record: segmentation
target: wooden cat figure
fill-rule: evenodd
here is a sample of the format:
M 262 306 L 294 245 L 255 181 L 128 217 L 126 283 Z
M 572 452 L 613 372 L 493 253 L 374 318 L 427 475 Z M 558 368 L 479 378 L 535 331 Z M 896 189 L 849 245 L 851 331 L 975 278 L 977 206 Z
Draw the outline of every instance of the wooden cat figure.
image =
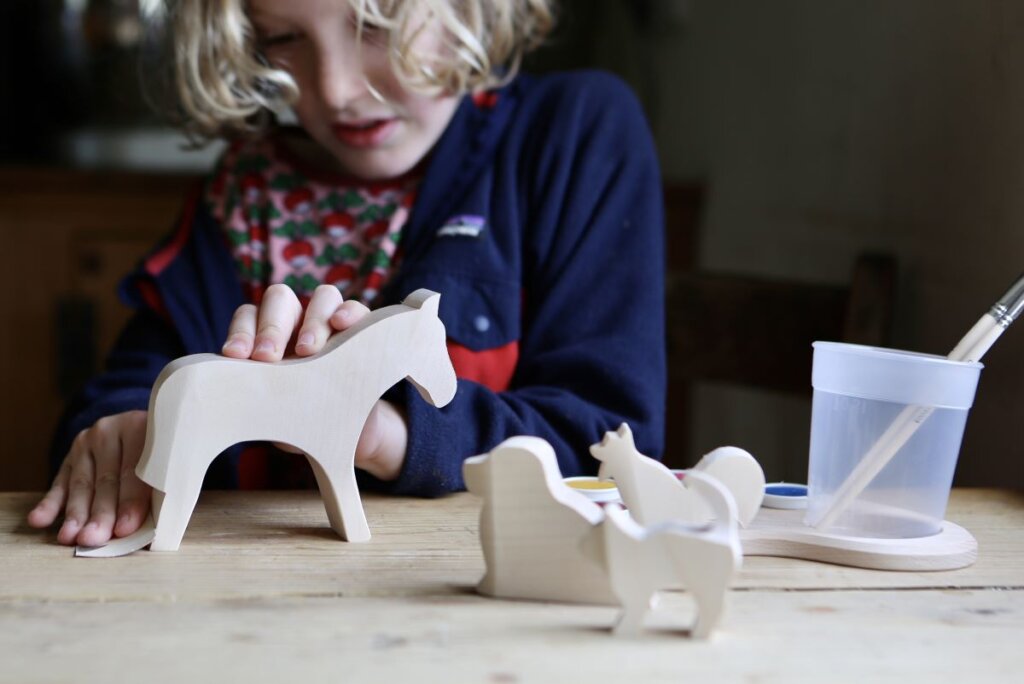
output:
M 705 455 L 694 468 L 687 470 L 683 482 L 663 464 L 642 454 L 636 449 L 631 430 L 624 422 L 615 432 L 607 432 L 600 443 L 590 446 L 591 454 L 601 462 L 598 475 L 603 479 L 613 479 L 632 518 L 641 525 L 650 525 L 670 521 L 696 524 L 706 522 L 713 513 L 701 497 L 689 485 L 689 473 L 700 471 L 717 479 L 730 491 L 737 506 L 739 524 L 746 527 L 758 513 L 764 495 L 765 477 L 759 464 L 749 453 L 737 447 L 721 447 Z

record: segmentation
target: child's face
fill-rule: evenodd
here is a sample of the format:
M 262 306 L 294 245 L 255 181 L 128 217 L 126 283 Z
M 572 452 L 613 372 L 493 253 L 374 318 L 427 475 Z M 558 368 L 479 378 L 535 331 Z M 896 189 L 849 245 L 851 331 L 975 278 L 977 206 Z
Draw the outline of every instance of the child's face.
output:
M 293 110 L 308 133 L 346 173 L 369 180 L 396 177 L 415 167 L 432 148 L 450 121 L 459 99 L 450 95 L 433 96 L 414 93 L 403 87 L 392 71 L 388 55 L 388 36 L 376 34 L 372 26 L 364 26 L 361 46 L 356 40 L 356 16 L 347 0 L 250 0 L 247 7 L 263 53 L 273 65 L 288 72 L 299 86 L 299 96 Z M 430 22 L 415 40 L 412 47 L 420 53 L 437 54 L 442 50 L 441 28 Z

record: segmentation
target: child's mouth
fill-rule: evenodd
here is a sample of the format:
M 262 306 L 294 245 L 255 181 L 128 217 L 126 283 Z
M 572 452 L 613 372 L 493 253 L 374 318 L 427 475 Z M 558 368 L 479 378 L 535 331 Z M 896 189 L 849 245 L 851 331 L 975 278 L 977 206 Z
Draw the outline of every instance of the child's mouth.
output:
M 394 129 L 397 124 L 397 119 L 390 118 L 388 119 L 377 119 L 341 124 L 334 124 L 331 128 L 336 138 L 346 145 L 363 148 L 375 146 L 384 142 Z

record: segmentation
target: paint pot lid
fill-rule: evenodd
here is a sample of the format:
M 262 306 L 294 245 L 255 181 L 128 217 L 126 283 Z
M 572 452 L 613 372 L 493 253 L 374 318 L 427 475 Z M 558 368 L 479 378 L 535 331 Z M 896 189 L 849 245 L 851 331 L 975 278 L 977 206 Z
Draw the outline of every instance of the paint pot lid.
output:
M 765 484 L 765 493 L 762 503 L 763 507 L 779 509 L 801 509 L 807 507 L 807 486 L 803 484 L 781 482 Z
M 604 480 L 594 476 L 565 477 L 563 482 L 567 485 L 585 496 L 590 500 L 598 503 L 621 502 L 619 491 L 614 481 Z

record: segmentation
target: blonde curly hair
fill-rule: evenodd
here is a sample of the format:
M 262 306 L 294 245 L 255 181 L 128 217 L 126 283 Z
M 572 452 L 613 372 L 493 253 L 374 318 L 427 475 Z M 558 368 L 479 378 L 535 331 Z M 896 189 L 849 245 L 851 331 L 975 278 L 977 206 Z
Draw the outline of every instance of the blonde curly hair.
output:
M 538 46 L 553 28 L 556 0 L 347 0 L 357 15 L 357 36 L 362 37 L 364 24 L 386 32 L 392 69 L 405 87 L 415 91 L 459 93 L 497 86 L 515 76 L 524 54 Z M 298 96 L 298 88 L 288 73 L 271 65 L 259 52 L 255 31 L 247 16 L 244 0 L 142 0 L 143 10 L 165 30 L 173 56 L 175 86 L 188 131 L 200 139 L 264 130 L 272 111 L 280 111 Z M 449 59 L 418 55 L 410 47 L 422 27 L 424 15 L 443 26 Z

